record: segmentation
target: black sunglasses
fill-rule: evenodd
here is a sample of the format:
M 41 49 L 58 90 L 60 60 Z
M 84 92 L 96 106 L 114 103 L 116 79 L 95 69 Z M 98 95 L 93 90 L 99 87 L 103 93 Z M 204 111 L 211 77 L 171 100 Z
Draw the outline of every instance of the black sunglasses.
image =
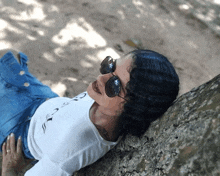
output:
M 112 73 L 113 76 L 106 82 L 105 89 L 106 95 L 109 97 L 113 97 L 118 96 L 124 99 L 123 97 L 119 96 L 119 94 L 122 88 L 122 85 L 120 80 L 118 76 L 114 75 L 113 72 L 115 71 L 116 67 L 116 60 L 114 60 L 111 56 L 107 56 L 101 63 L 100 72 L 102 74 Z

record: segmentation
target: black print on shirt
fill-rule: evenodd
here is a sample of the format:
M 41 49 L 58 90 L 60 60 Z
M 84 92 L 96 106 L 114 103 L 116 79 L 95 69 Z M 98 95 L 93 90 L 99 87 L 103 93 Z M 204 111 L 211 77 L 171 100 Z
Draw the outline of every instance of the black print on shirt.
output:
M 68 102 L 64 102 L 62 106 L 59 108 L 55 108 L 52 113 L 48 114 L 47 114 L 45 118 L 46 118 L 45 122 L 42 124 L 42 128 L 44 133 L 46 132 L 46 127 L 47 123 L 53 120 L 53 115 L 55 114 L 61 109 L 66 106 L 70 104 L 71 101 L 77 101 L 85 97 L 86 95 L 86 93 L 82 93 L 80 94 L 69 101 Z

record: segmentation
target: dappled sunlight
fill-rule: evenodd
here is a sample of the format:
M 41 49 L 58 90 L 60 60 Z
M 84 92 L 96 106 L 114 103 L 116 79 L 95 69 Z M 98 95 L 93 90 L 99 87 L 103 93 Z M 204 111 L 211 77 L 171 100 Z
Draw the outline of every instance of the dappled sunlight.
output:
M 12 48 L 12 44 L 10 42 L 6 41 L 0 41 L 0 49 L 3 49 Z
M 8 22 L 4 20 L 0 19 L 0 40 L 1 38 L 0 43 L 0 49 L 4 49 L 9 48 L 12 46 L 10 42 L 9 41 L 5 41 L 4 38 L 8 36 L 7 35 L 5 31 L 5 29 L 12 27 L 10 26 L 9 26 Z
M 3 39 L 7 36 L 6 33 L 2 33 L 4 32 L 0 33 L 0 39 L 2 40 Z
M 56 20 L 52 19 L 53 20 L 45 20 L 41 23 L 46 27 L 54 26 L 56 24 Z
M 171 24 L 169 25 L 173 27 L 176 26 L 176 22 L 173 20 L 169 20 L 168 23 Z
M 64 56 L 65 51 L 64 48 L 60 47 L 56 48 L 55 47 L 54 52 L 55 54 L 60 57 L 64 57 L 65 55 Z
M 148 6 L 150 7 L 150 8 L 154 10 L 158 7 L 154 4 L 152 4 Z
M 203 9 L 199 9 L 195 14 L 197 15 L 197 17 L 203 20 L 208 22 L 209 21 L 213 21 L 216 17 L 216 13 L 214 9 L 210 9 L 207 13 L 204 14 Z
M 164 28 L 166 28 L 166 25 L 168 25 L 172 27 L 175 27 L 176 26 L 176 22 L 174 20 L 167 18 L 163 19 L 159 18 L 155 18 L 158 23 Z
M 18 13 L 17 12 L 15 8 L 8 6 L 2 6 L 1 9 L 2 12 L 6 12 L 10 14 L 8 15 L 14 14 Z
M 142 2 L 139 0 L 133 0 L 133 4 L 137 6 L 143 6 L 144 5 L 143 2 Z
M 6 29 L 10 31 L 11 32 L 21 35 L 24 35 L 23 31 L 11 25 L 8 25 Z
M 0 20 L 0 30 L 1 34 L 0 35 L 4 35 L 6 30 L 7 30 L 14 33 L 19 34 L 23 34 L 23 31 L 18 29 L 19 28 L 16 28 L 6 21 L 1 19 Z
M 17 24 L 23 28 L 28 30 L 30 27 L 30 25 L 27 25 L 29 24 L 24 21 L 17 21 Z
M 68 78 L 63 78 L 65 81 L 65 79 L 73 82 L 77 82 L 78 80 L 78 79 L 71 77 L 66 77 Z
M 30 20 L 42 21 L 44 20 L 46 16 L 43 11 L 41 7 L 32 7 L 29 9 L 26 10 L 28 11 L 21 12 L 19 16 L 17 15 L 11 15 L 11 18 L 15 20 L 19 20 L 21 19 L 25 21 Z
M 9 36 L 6 34 L 11 33 L 16 34 L 18 35 L 27 37 L 29 40 L 33 41 L 37 40 L 37 38 L 28 34 L 27 32 L 25 35 L 24 31 L 13 25 L 11 25 L 13 24 L 2 19 L 0 19 L 0 39 L 1 37 L 0 45 L 0 49 L 11 48 L 12 46 L 11 42 L 7 41 L 7 39 L 5 39 Z M 11 12 L 9 16 L 12 20 L 25 21 L 28 19 L 28 20 L 32 20 L 34 19 L 30 16 L 28 16 L 24 17 L 25 12 L 24 11 L 20 13 L 16 12 L 16 10 L 11 7 L 7 7 L 7 6 L 2 8 L 3 11 L 7 9 Z M 37 11 L 34 11 L 35 15 L 35 17 L 34 18 L 39 20 L 41 16 L 41 12 L 40 14 L 38 9 Z M 20 22 L 18 22 L 19 25 L 25 28 L 29 29 L 30 27 L 30 26 L 24 23 Z M 43 31 L 38 31 L 39 34 L 44 35 Z M 42 13 L 42 10 L 41 11 Z
M 220 5 L 220 0 L 213 0 L 214 5 L 215 4 Z
M 0 0 L 1 9 L 0 10 L 0 49 L 13 48 L 23 51 L 30 57 L 30 65 L 37 77 L 41 77 L 41 81 L 50 80 L 46 85 L 53 86 L 54 91 L 62 95 L 69 95 L 64 92 L 71 92 L 71 95 L 78 93 L 88 85 L 97 75 L 101 61 L 108 55 L 116 59 L 137 47 L 155 50 L 169 56 L 178 63 L 182 57 L 185 63 L 185 52 L 188 59 L 191 52 L 201 52 L 199 51 L 203 42 L 192 39 L 190 29 L 184 26 L 189 24 L 193 29 L 194 23 L 194 18 L 190 16 L 194 10 L 200 18 L 210 22 L 219 18 L 213 7 L 204 12 L 201 8 L 195 8 L 191 1 L 184 0 L 176 2 L 175 6 L 182 11 L 190 15 L 185 19 L 179 20 L 179 14 L 174 12 L 167 1 L 123 0 L 118 1 L 106 0 L 85 1 L 43 0 Z M 131 41 L 139 41 L 138 44 L 129 45 L 126 41 Z M 220 4 L 220 0 L 212 0 L 211 4 Z M 220 26 L 215 25 L 215 29 L 220 31 Z M 198 3 L 202 0 L 192 1 Z M 187 51 L 181 51 L 185 47 Z M 203 51 L 204 55 L 209 52 Z
M 114 49 L 110 48 L 105 48 L 107 49 L 102 50 L 97 53 L 97 57 L 101 62 L 106 56 L 110 56 L 115 59 L 116 59 L 120 57 Z
M 189 10 L 191 8 L 189 4 L 180 4 L 179 7 L 180 10 Z
M 56 12 L 59 13 L 60 11 L 58 7 L 54 5 L 51 4 L 49 8 L 47 9 L 48 11 L 48 13 L 52 13 Z
M 198 49 L 198 45 L 196 44 L 194 43 L 196 42 L 190 41 L 187 42 L 188 44 L 191 48 Z
M 159 14 L 156 14 L 155 11 L 156 10 L 160 9 L 160 7 L 159 5 L 155 3 L 155 4 L 153 3 L 147 6 L 145 2 L 142 1 L 144 0 L 132 0 L 133 5 L 138 9 L 140 13 L 136 13 L 135 16 L 141 20 L 144 20 L 144 22 L 146 18 L 149 18 L 155 20 L 160 26 L 160 27 L 165 29 L 167 26 L 168 25 L 172 27 L 174 27 L 176 24 L 177 23 L 173 20 L 172 20 L 166 16 L 163 16 Z M 174 14 L 171 15 L 174 16 Z
M 165 28 L 166 27 L 164 23 L 164 19 L 162 19 L 159 17 L 155 17 L 155 21 L 157 21 L 159 23 L 161 27 Z
M 60 96 L 63 97 L 67 89 L 66 85 L 61 82 L 59 82 L 55 84 L 52 84 L 51 89 Z
M 4 20 L 0 19 L 0 30 L 3 30 L 7 27 L 8 23 Z M 2 31 L 1 32 L 2 34 Z
M 85 81 L 87 80 L 82 80 L 83 83 L 87 85 L 91 82 Z
M 44 58 L 50 62 L 51 62 L 55 63 L 56 61 L 54 57 L 51 53 L 47 52 L 45 53 L 43 53 L 43 58 Z
M 142 14 L 148 15 L 147 14 L 149 13 L 145 12 L 146 7 L 144 3 L 140 0 L 132 0 L 132 2 L 135 6 L 140 12 Z
M 27 34 L 27 38 L 32 41 L 36 41 L 37 39 L 38 38 L 28 35 Z
M 220 0 L 183 0 L 181 1 L 177 1 L 176 3 L 181 11 L 187 14 L 191 14 L 192 15 L 196 18 L 203 22 L 207 25 L 211 27 L 211 29 L 212 29 L 219 34 L 220 34 L 220 27 L 219 23 L 220 17 Z
M 10 15 L 11 19 L 17 20 L 20 21 L 20 20 L 23 21 L 31 21 L 29 20 L 43 21 L 46 17 L 46 15 L 43 10 L 43 6 L 38 2 L 34 0 L 19 0 L 19 2 L 27 5 L 26 9 L 18 14 L 16 13 L 17 14 L 12 14 Z
M 38 0 L 27 0 L 29 1 L 25 0 L 18 0 L 18 2 L 19 2 L 26 5 L 33 5 L 40 6 L 42 5 L 38 2 L 36 1 Z
M 125 18 L 125 15 L 123 11 L 122 10 L 118 10 L 118 14 L 119 14 L 122 20 L 126 19 Z
M 84 60 L 81 60 L 80 63 L 81 66 L 85 68 L 92 68 L 94 66 L 92 64 Z
M 37 33 L 41 36 L 45 36 L 45 32 L 41 30 L 38 30 Z
M 85 47 L 85 48 L 90 47 L 94 48 L 107 46 L 106 45 L 106 42 L 104 38 L 98 33 L 96 32 L 92 26 L 88 23 L 86 21 L 83 17 L 79 17 L 81 18 L 71 20 L 66 26 L 65 28 L 60 31 L 57 35 L 53 36 L 52 40 L 53 42 L 62 46 L 64 46 L 68 45 L 70 41 L 78 40 L 82 40 L 86 43 L 84 45 L 82 44 L 81 43 L 80 48 Z
M 86 58 L 91 61 L 95 63 L 101 62 L 99 61 L 101 60 L 96 58 L 98 57 L 94 55 L 87 55 Z
M 214 28 L 216 31 L 220 31 L 220 26 L 214 26 Z

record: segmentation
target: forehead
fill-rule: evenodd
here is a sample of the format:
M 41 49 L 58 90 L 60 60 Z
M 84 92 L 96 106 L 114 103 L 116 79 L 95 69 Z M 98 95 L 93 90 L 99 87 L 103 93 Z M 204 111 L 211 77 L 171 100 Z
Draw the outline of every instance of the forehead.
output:
M 118 66 L 119 67 L 121 68 L 119 69 L 123 69 L 124 72 L 126 69 L 126 72 L 131 72 L 128 70 L 130 70 L 132 63 L 133 59 L 131 54 L 127 54 L 129 55 L 122 56 L 121 58 L 117 59 L 115 59 L 116 63 L 116 70 Z
M 125 55 L 117 59 L 115 59 L 118 65 L 119 64 L 120 64 L 126 61 L 127 60 L 133 60 L 133 56 L 132 58 L 133 55 L 132 54 L 129 54 Z

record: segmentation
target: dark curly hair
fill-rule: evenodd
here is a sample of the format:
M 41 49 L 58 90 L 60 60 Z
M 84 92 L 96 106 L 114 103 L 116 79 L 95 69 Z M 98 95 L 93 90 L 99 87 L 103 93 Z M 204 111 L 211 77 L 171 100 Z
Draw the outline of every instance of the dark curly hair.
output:
M 166 57 L 156 52 L 149 50 L 136 50 L 127 54 L 132 54 L 133 62 L 131 66 L 130 77 L 130 81 L 127 83 L 126 88 L 127 93 L 125 97 L 126 101 L 124 105 L 124 110 L 119 116 L 119 122 L 120 134 L 130 134 L 139 137 L 144 134 L 152 122 L 159 118 L 170 106 L 176 98 L 178 94 L 179 90 L 179 79 L 177 74 L 173 66 Z

